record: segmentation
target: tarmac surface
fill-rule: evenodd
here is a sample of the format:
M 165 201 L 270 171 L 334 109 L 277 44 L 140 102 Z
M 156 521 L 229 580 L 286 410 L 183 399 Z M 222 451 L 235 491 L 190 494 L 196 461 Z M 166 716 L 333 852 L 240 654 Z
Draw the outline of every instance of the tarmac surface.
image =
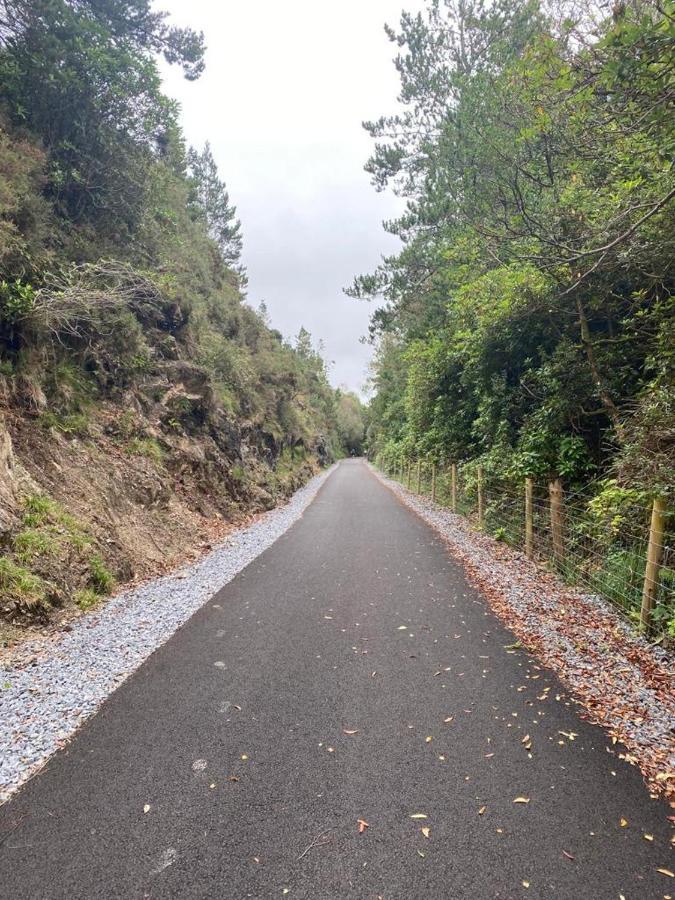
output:
M 606 733 L 580 719 L 577 707 L 553 674 L 519 647 L 449 555 L 441 539 L 371 474 L 364 462 L 349 460 L 338 466 L 299 521 L 207 603 L 129 678 L 46 767 L 0 810 L 0 896 L 2 900 L 74 898 L 353 898 L 534 898 L 658 900 L 675 893 L 675 880 L 656 870 L 673 868 L 667 805 L 650 798 L 637 769 L 618 759 Z

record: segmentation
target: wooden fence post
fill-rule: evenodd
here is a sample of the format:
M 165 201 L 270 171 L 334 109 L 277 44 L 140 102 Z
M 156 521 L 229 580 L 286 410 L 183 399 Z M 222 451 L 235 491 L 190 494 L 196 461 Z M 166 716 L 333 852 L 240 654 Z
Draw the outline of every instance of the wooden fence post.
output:
M 478 504 L 478 524 L 479 528 L 483 528 L 484 516 L 483 480 L 483 470 L 480 465 L 477 469 L 477 482 Z
M 451 463 L 451 506 L 453 513 L 456 513 L 457 505 L 457 467 L 455 463 Z
M 565 555 L 564 546 L 562 512 L 563 491 L 561 478 L 553 479 L 549 484 L 550 521 L 552 544 L 554 561 L 559 565 L 563 564 Z
M 651 522 L 641 606 L 640 625 L 641 630 L 650 631 L 652 623 L 652 613 L 654 608 L 663 554 L 665 522 L 665 506 L 662 500 L 658 498 L 654 498 L 652 510 Z
M 433 503 L 436 499 L 436 463 L 432 461 L 431 480 L 431 499 Z
M 410 490 L 411 486 L 411 475 L 412 465 L 411 461 L 408 462 L 407 477 L 407 489 Z
M 422 460 L 418 459 L 417 466 L 417 491 L 416 489 L 417 494 L 421 494 L 421 461 Z
M 525 478 L 525 551 L 527 559 L 532 559 L 533 555 L 533 481 L 531 477 Z

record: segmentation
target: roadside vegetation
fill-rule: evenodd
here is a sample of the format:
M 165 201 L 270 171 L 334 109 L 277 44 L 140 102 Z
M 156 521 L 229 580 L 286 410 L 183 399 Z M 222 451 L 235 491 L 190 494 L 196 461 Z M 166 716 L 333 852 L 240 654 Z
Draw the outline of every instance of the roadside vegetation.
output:
M 0 2 L 0 443 L 5 448 L 0 526 L 2 561 L 0 617 L 44 616 L 73 599 L 83 609 L 143 568 L 149 553 L 175 561 L 186 546 L 179 525 L 189 532 L 218 516 L 226 521 L 275 504 L 316 470 L 359 445 L 360 402 L 352 397 L 354 417 L 345 416 L 343 396 L 331 387 L 323 360 L 304 329 L 290 342 L 271 326 L 264 307 L 256 311 L 247 304 L 241 225 L 209 146 L 188 148 L 179 125 L 177 105 L 162 93 L 157 59 L 181 67 L 187 79 L 199 78 L 204 66 L 204 38 L 190 29 L 176 28 L 146 0 L 30 0 Z M 176 521 L 175 533 L 136 541 L 123 522 L 135 510 L 163 510 Z M 169 509 L 178 499 L 198 520 Z M 114 462 L 116 477 L 105 483 Z
M 586 579 L 624 597 L 636 567 L 631 556 L 636 531 L 646 540 L 653 497 L 660 498 L 667 510 L 663 566 L 673 584 L 673 510 L 675 506 L 675 367 L 673 114 L 675 7 L 667 0 L 641 0 L 609 6 L 525 0 L 433 0 L 420 16 L 404 14 L 398 30 L 390 29 L 401 81 L 400 111 L 365 125 L 377 144 L 367 167 L 378 190 L 391 189 L 407 201 L 404 214 L 384 226 L 403 241 L 401 252 L 385 260 L 376 272 L 358 277 L 348 293 L 377 302 L 370 328 L 376 347 L 368 431 L 369 452 L 392 472 L 421 458 L 426 466 L 457 464 L 469 497 L 481 472 L 496 536 L 518 542 L 509 512 L 518 506 L 517 527 L 522 528 L 523 483 L 528 477 L 540 488 L 559 479 L 579 515 L 569 508 L 570 528 L 581 527 L 599 560 L 586 566 Z M 672 588 L 658 624 L 675 634 Z

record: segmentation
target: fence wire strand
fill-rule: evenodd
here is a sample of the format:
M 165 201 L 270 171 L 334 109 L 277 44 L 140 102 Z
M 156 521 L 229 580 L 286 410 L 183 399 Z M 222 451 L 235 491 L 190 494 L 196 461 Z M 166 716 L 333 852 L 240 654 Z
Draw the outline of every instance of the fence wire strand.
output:
M 645 580 L 650 530 L 651 510 L 643 504 L 631 504 L 629 521 L 624 515 L 613 521 L 604 520 L 590 504 L 591 495 L 585 501 L 581 490 L 562 498 L 560 522 L 561 533 L 556 553 L 552 532 L 551 507 L 547 486 L 533 483 L 532 512 L 533 559 L 556 572 L 566 582 L 610 601 L 622 616 L 634 624 L 639 623 Z M 482 485 L 483 517 L 481 527 L 484 532 L 517 549 L 524 549 L 526 529 L 525 512 L 525 486 L 506 482 L 488 481 Z M 675 622 L 675 536 L 672 516 L 662 542 L 658 581 L 655 586 L 651 621 L 654 632 L 662 632 Z M 430 497 L 435 480 L 435 502 L 442 507 L 452 508 L 452 478 L 450 466 L 436 466 L 434 479 L 431 465 L 423 462 L 420 469 L 419 492 Z M 478 526 L 478 488 L 475 476 L 469 479 L 458 465 L 455 483 L 455 512 Z M 409 471 L 406 465 L 388 471 L 389 475 L 416 492 L 418 487 L 418 471 L 416 460 Z

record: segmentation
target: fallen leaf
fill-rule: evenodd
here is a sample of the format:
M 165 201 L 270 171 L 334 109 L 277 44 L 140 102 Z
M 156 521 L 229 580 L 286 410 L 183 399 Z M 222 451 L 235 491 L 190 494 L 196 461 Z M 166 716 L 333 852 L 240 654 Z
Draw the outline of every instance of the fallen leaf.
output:
M 628 820 L 622 817 L 620 820 L 620 826 L 623 827 L 627 827 L 629 823 L 628 824 Z
M 487 808 L 485 805 L 481 807 L 480 807 L 478 811 L 479 816 L 480 815 L 483 815 L 485 812 Z
M 369 827 L 369 823 L 362 819 L 357 819 L 358 831 L 361 835 L 365 830 L 365 829 Z
M 420 830 L 424 836 L 424 837 L 428 839 L 430 835 L 430 828 L 428 827 L 424 827 Z
M 448 723 L 452 722 L 454 717 L 450 716 L 444 719 L 445 724 L 446 723 Z
M 675 873 L 668 869 L 664 868 L 657 868 L 657 870 L 656 871 L 666 876 L 671 878 L 675 878 Z
M 240 758 L 242 759 L 240 760 L 248 760 L 248 755 L 246 754 L 242 754 Z
M 428 736 L 425 738 L 425 742 L 428 743 L 430 743 L 433 739 L 433 737 L 432 736 Z
M 151 805 L 146 803 L 143 808 L 143 811 L 144 813 L 148 813 L 151 807 L 149 806 Z
M 653 835 L 645 833 L 643 836 L 645 840 L 650 841 L 648 842 L 653 842 L 654 838 Z
M 571 860 L 574 860 L 575 858 L 573 855 L 564 850 L 562 852 L 565 857 Z
M 426 814 L 418 813 L 410 815 L 411 820 L 412 819 L 427 819 L 428 817 Z
M 407 626 L 403 625 L 402 625 L 398 627 L 398 630 L 407 630 Z
M 522 882 L 523 887 L 528 888 L 529 888 L 531 882 L 524 880 Z
M 346 735 L 350 735 L 350 736 L 358 733 L 358 731 L 357 729 L 351 730 L 344 729 L 343 732 Z
M 419 850 L 417 850 L 417 853 L 421 858 L 425 858 L 425 853 Z
M 521 797 L 516 797 L 513 801 L 514 804 L 527 804 L 530 802 L 530 798 L 519 796 Z

